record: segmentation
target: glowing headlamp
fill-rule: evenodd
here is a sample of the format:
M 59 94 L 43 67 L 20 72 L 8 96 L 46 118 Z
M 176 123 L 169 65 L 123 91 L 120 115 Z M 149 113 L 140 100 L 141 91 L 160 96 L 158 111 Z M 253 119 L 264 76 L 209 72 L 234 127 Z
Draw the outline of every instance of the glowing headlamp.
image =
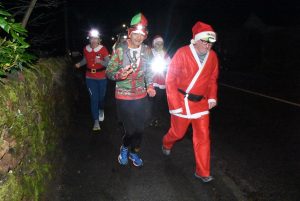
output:
M 137 30 L 142 30 L 144 27 L 142 25 L 138 25 L 137 28 Z
M 143 24 L 137 24 L 139 25 L 132 26 L 129 30 L 129 36 L 131 32 L 132 33 L 136 33 L 144 35 L 147 35 L 148 33 L 147 28 L 146 30 L 146 26 L 141 25 Z
M 100 34 L 98 30 L 94 29 L 92 29 L 89 33 L 89 38 L 92 38 L 90 37 L 95 38 L 99 38 L 100 36 Z
M 165 59 L 164 59 L 160 57 L 156 57 L 156 59 L 155 57 L 151 64 L 151 68 L 153 72 L 158 73 L 163 73 L 165 71 L 167 63 L 166 63 Z

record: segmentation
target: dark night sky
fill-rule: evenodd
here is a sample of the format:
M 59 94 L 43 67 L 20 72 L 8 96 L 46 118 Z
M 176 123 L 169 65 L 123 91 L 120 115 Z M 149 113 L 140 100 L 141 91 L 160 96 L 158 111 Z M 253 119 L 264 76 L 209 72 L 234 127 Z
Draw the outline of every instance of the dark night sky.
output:
M 282 26 L 286 27 L 293 26 L 299 26 L 300 14 L 300 3 L 296 3 L 284 0 L 276 1 L 269 1 L 256 0 L 252 1 L 238 0 L 212 0 L 208 1 L 194 0 L 188 0 L 184 1 L 180 0 L 156 0 L 148 1 L 136 0 L 122 1 L 118 0 L 112 1 L 104 1 L 88 0 L 84 1 L 72 0 L 68 1 L 70 29 L 81 37 L 92 27 L 98 27 L 103 34 L 104 42 L 110 38 L 114 34 L 116 34 L 123 23 L 128 23 L 133 15 L 141 11 L 147 18 L 149 22 L 149 38 L 157 34 L 163 35 L 166 39 L 166 41 L 172 44 L 175 41 L 181 45 L 189 42 L 191 35 L 191 28 L 196 21 L 200 20 L 213 25 L 217 32 L 220 30 L 229 29 L 242 26 L 245 21 L 251 13 L 255 14 L 266 24 L 270 26 Z
M 155 35 L 160 34 L 165 38 L 166 44 L 175 49 L 185 44 L 188 44 L 191 38 L 191 29 L 194 23 L 199 20 L 212 25 L 215 29 L 217 33 L 242 27 L 247 18 L 253 13 L 257 16 L 268 26 L 293 27 L 300 27 L 300 5 L 299 1 L 275 0 L 205 0 L 150 0 L 113 0 L 109 1 L 93 0 L 67 0 L 67 6 L 61 4 L 59 8 L 49 9 L 45 8 L 42 10 L 39 8 L 34 8 L 33 15 L 38 15 L 42 12 L 46 12 L 52 14 L 51 18 L 57 22 L 45 27 L 31 27 L 30 22 L 28 27 L 30 35 L 33 32 L 41 32 L 41 30 L 49 30 L 50 34 L 60 33 L 63 41 L 65 27 L 64 18 L 64 14 L 67 10 L 68 15 L 69 39 L 70 46 L 72 50 L 80 50 L 86 42 L 86 36 L 90 28 L 94 27 L 100 29 L 104 43 L 109 49 L 112 44 L 111 37 L 120 32 L 122 23 L 129 23 L 133 15 L 141 11 L 147 18 L 149 22 L 149 40 Z M 9 0 L 5 0 L 1 3 L 10 8 L 16 3 Z M 38 0 L 39 3 L 43 3 L 43 0 Z M 65 43 L 61 41 L 58 44 Z

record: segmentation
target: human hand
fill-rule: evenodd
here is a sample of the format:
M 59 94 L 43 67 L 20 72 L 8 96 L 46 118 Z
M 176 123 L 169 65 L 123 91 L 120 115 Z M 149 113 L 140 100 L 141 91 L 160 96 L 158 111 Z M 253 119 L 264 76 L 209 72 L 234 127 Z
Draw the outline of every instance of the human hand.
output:
M 97 64 L 101 64 L 102 62 L 101 57 L 100 56 L 96 56 L 95 59 L 95 63 Z
M 154 97 L 156 94 L 156 90 L 154 88 L 150 87 L 147 89 L 147 92 L 150 97 Z
M 120 76 L 121 79 L 126 79 L 130 73 L 131 74 L 133 72 L 133 68 L 129 65 L 124 68 L 123 69 L 123 70 Z
M 211 109 L 217 105 L 218 104 L 214 101 L 210 101 L 208 102 L 209 106 L 209 109 Z
M 75 68 L 80 68 L 80 63 L 76 63 L 75 66 Z

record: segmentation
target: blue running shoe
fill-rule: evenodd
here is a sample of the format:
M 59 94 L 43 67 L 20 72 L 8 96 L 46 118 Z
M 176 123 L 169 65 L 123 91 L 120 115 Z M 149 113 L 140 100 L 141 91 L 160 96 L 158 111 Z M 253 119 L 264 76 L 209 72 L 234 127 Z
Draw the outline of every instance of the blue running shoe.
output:
M 129 154 L 129 158 L 133 163 L 134 166 L 139 167 L 143 165 L 143 161 L 142 160 L 138 155 L 139 154 L 130 152 Z
M 121 146 L 120 149 L 120 153 L 118 157 L 118 162 L 122 165 L 127 165 L 128 163 L 128 148 L 123 146 Z

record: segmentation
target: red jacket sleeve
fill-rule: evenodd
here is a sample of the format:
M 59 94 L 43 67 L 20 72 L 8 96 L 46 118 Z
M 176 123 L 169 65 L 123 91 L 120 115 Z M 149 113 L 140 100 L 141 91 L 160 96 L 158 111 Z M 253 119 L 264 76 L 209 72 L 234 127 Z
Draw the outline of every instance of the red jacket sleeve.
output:
M 109 53 L 106 47 L 103 46 L 102 49 L 102 55 L 104 59 L 106 56 L 109 56 Z
M 212 75 L 211 75 L 208 88 L 208 99 L 215 99 L 217 102 L 217 91 L 218 87 L 217 82 L 219 72 L 218 59 L 216 55 L 214 55 L 214 61 L 215 59 L 214 63 Z

